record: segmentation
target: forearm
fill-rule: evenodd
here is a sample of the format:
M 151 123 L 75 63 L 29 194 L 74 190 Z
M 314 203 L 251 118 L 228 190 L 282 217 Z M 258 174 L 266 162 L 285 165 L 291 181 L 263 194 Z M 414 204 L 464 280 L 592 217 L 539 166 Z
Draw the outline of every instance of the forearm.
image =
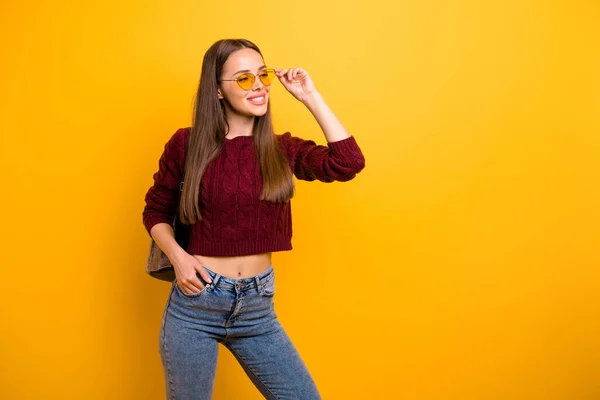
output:
M 350 135 L 324 100 L 320 93 L 315 91 L 310 95 L 303 102 L 315 118 L 325 135 L 328 142 L 336 142 L 350 137 Z
M 156 223 L 151 229 L 150 233 L 153 239 L 162 251 L 166 254 L 169 259 L 175 254 L 182 251 L 186 251 L 176 242 L 174 235 L 174 231 L 171 225 L 167 223 Z

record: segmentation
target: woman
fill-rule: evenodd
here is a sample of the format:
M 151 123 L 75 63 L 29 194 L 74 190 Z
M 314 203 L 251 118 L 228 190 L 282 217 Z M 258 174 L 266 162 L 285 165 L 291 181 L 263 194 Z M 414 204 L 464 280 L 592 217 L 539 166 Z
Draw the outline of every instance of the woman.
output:
M 353 136 L 349 135 L 316 90 L 307 72 L 301 68 L 273 69 L 266 68 L 260 49 L 249 40 L 218 40 L 204 56 L 192 127 L 180 129 L 166 143 L 152 187 L 146 193 L 143 221 L 149 234 L 172 262 L 176 276 L 163 315 L 159 343 L 168 399 L 211 399 L 213 390 L 219 342 L 231 351 L 257 388 L 268 399 L 319 399 L 320 395 L 303 361 L 278 320 L 274 309 L 275 277 L 271 259 L 272 252 L 292 250 L 291 200 L 294 193 L 293 175 L 302 180 L 329 182 L 350 180 L 364 168 L 364 158 Z M 328 147 L 293 136 L 288 132 L 278 135 L 273 132 L 269 102 L 270 86 L 275 77 L 313 114 L 325 134 Z M 171 222 L 175 214 L 181 188 L 179 219 L 190 228 L 189 244 L 183 249 L 175 240 Z

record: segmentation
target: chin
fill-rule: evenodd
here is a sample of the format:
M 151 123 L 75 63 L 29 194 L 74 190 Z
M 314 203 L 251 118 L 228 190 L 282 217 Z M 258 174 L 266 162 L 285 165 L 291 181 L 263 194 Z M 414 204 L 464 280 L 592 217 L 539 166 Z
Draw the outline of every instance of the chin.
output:
M 255 111 L 254 116 L 258 117 L 262 117 L 263 116 L 267 113 L 267 109 L 263 110 L 265 111 L 257 112 L 256 113 Z
M 261 108 L 256 107 L 253 109 L 249 110 L 249 113 L 254 116 L 261 117 L 259 116 L 263 116 L 267 113 L 268 109 L 268 103 L 263 106 L 259 107 Z

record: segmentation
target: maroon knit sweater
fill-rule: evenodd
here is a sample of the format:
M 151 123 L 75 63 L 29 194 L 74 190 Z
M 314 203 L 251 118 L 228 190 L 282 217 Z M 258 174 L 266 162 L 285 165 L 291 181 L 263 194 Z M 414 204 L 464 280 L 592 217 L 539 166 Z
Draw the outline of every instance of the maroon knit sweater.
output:
M 275 203 L 259 199 L 263 187 L 253 136 L 239 136 L 232 139 L 226 139 L 221 151 L 205 170 L 201 182 L 200 207 L 203 219 L 190 227 L 190 240 L 185 252 L 207 256 L 241 256 L 269 252 L 291 250 L 292 226 L 291 202 Z M 297 179 L 308 181 L 318 180 L 323 182 L 346 181 L 353 179 L 365 166 L 365 159 L 353 136 L 327 145 L 317 145 L 313 140 L 304 140 L 287 133 L 276 135 L 283 153 L 288 160 L 291 170 Z M 176 210 L 190 128 L 180 128 L 168 141 L 160 158 L 157 172 L 153 175 L 154 183 L 147 192 L 145 198 L 146 205 L 142 213 L 144 225 L 149 234 L 152 227 L 161 222 L 172 224 Z

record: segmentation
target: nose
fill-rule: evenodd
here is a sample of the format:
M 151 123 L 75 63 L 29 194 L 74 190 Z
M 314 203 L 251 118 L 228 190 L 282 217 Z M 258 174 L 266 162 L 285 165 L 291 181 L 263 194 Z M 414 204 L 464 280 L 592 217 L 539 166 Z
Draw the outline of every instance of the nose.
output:
M 254 83 L 252 89 L 253 91 L 260 90 L 264 87 L 264 85 L 259 77 L 255 75 L 255 78 Z

